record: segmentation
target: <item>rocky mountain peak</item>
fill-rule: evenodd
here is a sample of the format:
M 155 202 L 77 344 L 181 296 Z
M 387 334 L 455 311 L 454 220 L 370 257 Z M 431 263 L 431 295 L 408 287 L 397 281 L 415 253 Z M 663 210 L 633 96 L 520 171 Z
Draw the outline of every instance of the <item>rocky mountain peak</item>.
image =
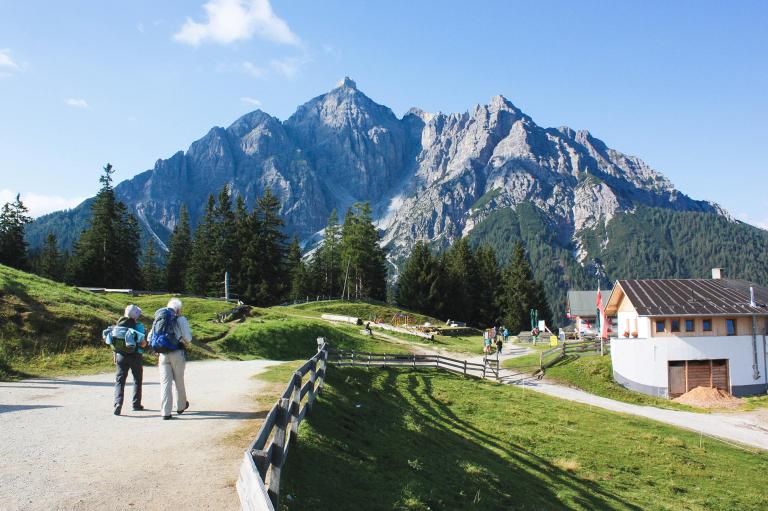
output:
M 356 91 L 357 87 L 356 82 L 347 76 L 346 75 L 343 79 L 338 82 L 336 88 L 344 88 L 355 89 Z

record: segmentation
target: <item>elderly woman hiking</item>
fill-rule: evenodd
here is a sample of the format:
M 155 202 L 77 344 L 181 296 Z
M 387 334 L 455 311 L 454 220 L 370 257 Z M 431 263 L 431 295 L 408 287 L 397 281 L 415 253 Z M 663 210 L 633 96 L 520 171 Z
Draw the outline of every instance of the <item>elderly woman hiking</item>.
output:
M 165 308 L 158 309 L 155 313 L 153 325 L 150 334 L 150 345 L 155 352 L 159 354 L 159 369 L 161 380 L 161 413 L 164 420 L 172 419 L 173 400 L 172 391 L 173 383 L 176 387 L 176 395 L 177 413 L 182 414 L 189 406 L 186 394 L 184 379 L 184 374 L 186 362 L 186 347 L 192 342 L 192 333 L 187 319 L 181 315 L 182 303 L 178 298 L 172 298 Z
M 113 361 L 116 366 L 116 373 L 114 395 L 114 415 L 121 415 L 124 398 L 124 390 L 129 370 L 131 372 L 134 382 L 132 406 L 134 411 L 140 411 L 144 409 L 142 405 L 143 361 L 143 350 L 147 345 L 144 333 L 144 325 L 138 321 L 141 315 L 141 309 L 135 305 L 131 304 L 126 307 L 123 317 L 118 320 L 117 324 L 104 330 L 103 335 L 105 342 L 113 348 Z

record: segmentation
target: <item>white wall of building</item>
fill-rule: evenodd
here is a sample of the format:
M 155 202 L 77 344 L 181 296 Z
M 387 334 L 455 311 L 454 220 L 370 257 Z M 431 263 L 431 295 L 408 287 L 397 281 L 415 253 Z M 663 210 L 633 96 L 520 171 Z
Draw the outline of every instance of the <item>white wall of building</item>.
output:
M 766 374 L 763 335 L 757 337 L 759 380 L 753 378 L 753 358 L 752 335 L 746 336 L 718 337 L 713 336 L 703 337 L 623 338 L 611 339 L 611 353 L 614 375 L 618 381 L 626 386 L 625 380 L 638 384 L 632 389 L 655 395 L 665 395 L 668 384 L 668 361 L 687 360 L 728 359 L 729 381 L 731 387 L 742 386 L 766 385 Z M 620 331 L 623 332 L 624 324 L 619 313 Z

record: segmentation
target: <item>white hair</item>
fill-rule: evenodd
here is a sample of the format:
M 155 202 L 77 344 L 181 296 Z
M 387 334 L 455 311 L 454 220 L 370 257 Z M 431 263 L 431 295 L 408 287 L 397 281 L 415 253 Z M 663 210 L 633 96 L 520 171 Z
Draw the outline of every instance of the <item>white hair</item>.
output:
M 137 306 L 133 304 L 129 304 L 126 308 L 124 314 L 125 317 L 130 318 L 136 320 L 141 316 L 141 309 Z
M 182 303 L 180 299 L 174 297 L 169 300 L 167 304 L 167 307 L 172 309 L 177 313 L 181 312 L 182 307 Z

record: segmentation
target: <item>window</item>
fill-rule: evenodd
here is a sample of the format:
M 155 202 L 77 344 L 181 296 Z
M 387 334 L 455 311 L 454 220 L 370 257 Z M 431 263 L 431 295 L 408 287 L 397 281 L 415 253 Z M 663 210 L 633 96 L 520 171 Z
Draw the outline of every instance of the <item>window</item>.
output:
M 712 320 L 710 319 L 703 319 L 702 322 L 702 327 L 703 331 L 707 332 L 711 332 L 712 330 Z
M 680 330 L 680 320 L 678 319 L 672 319 L 671 322 L 671 332 L 679 332 Z
M 695 329 L 695 323 L 693 319 L 686 319 L 685 322 L 685 331 L 688 332 L 693 332 Z
M 654 330 L 658 333 L 663 333 L 665 330 L 665 320 L 656 320 L 655 325 L 656 330 Z
M 726 331 L 728 336 L 735 336 L 736 334 L 736 320 L 734 319 L 726 319 Z

